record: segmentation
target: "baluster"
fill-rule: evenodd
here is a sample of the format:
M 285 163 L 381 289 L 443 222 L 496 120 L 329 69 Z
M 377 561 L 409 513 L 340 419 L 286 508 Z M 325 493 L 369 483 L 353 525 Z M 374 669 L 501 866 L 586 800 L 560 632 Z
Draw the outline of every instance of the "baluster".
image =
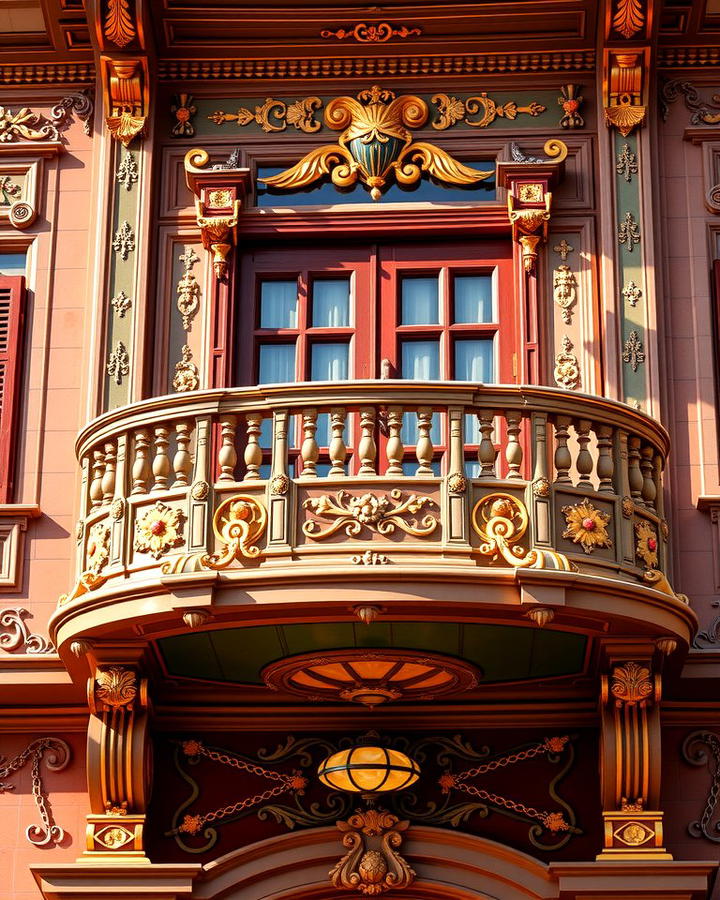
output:
M 375 409 L 372 407 L 364 407 L 360 409 L 360 421 L 361 435 L 358 445 L 358 454 L 361 464 L 357 474 L 364 475 L 372 475 L 376 474 L 375 464 L 377 453 L 377 449 L 374 435 L 375 429 Z
M 387 451 L 388 466 L 386 474 L 391 475 L 403 475 L 402 463 L 404 455 L 404 447 L 402 441 L 401 435 L 403 420 L 403 408 L 399 406 L 390 406 L 388 410 L 387 422 L 389 435 L 387 443 Z
M 246 414 L 246 429 L 247 441 L 244 453 L 244 460 L 246 469 L 245 476 L 245 481 L 256 480 L 260 480 L 260 476 L 259 470 L 262 463 L 262 450 L 259 444 L 259 439 L 263 419 L 262 414 L 258 412 Z
M 579 419 L 575 427 L 579 448 L 576 461 L 576 466 L 579 477 L 578 487 L 582 489 L 588 490 L 592 489 L 591 476 L 593 469 L 593 459 L 588 447 L 590 440 L 590 431 L 592 424 L 591 420 L 583 419 Z
M 648 508 L 654 509 L 657 491 L 654 479 L 654 448 L 650 445 L 646 445 L 642 447 L 641 456 L 641 469 L 643 477 L 642 497 L 643 501 Z
M 175 427 L 177 448 L 173 460 L 173 469 L 175 476 L 173 487 L 185 486 L 188 485 L 192 468 L 192 460 L 189 450 L 189 446 L 191 438 L 191 426 L 189 422 L 183 421 L 176 423 Z
M 168 454 L 169 440 L 169 429 L 164 426 L 159 426 L 154 429 L 155 438 L 154 442 L 155 446 L 155 455 L 152 466 L 152 471 L 154 478 L 154 482 L 153 491 L 159 491 L 167 489 L 168 485 L 169 476 L 171 468 Z
M 533 413 L 531 423 L 532 428 L 533 452 L 533 481 L 537 483 L 545 483 L 548 479 L 547 434 L 547 414 L 543 413 Z
M 339 407 L 333 407 L 330 411 L 331 434 L 332 433 L 329 449 L 329 454 L 331 465 L 329 472 L 329 477 L 344 477 L 346 473 L 344 467 L 347 454 L 347 449 L 343 438 L 346 418 L 346 409 Z
M 318 478 L 316 468 L 319 455 L 319 448 L 316 440 L 317 422 L 318 413 L 316 408 L 305 408 L 302 413 L 304 438 L 301 449 L 302 467 L 302 476 L 308 478 Z
M 147 487 L 151 472 L 149 457 L 150 434 L 148 429 L 142 428 L 136 431 L 135 436 L 135 458 L 133 463 L 132 472 L 133 484 L 131 494 L 142 494 L 147 492 Z
M 569 427 L 572 421 L 570 417 L 564 416 L 557 416 L 555 422 L 555 440 L 556 446 L 554 456 L 554 463 L 556 471 L 556 477 L 555 481 L 558 483 L 571 483 L 571 479 L 569 473 L 572 463 L 572 458 L 568 447 L 569 431 Z
M 664 499 L 662 479 L 663 465 L 663 459 L 660 453 L 656 453 L 654 459 L 654 481 L 656 489 L 656 497 L 655 504 L 658 515 L 663 518 L 665 513 L 664 506 Z
M 599 491 L 604 492 L 613 492 L 614 465 L 614 461 L 612 453 L 612 427 L 608 425 L 598 425 L 595 430 L 598 449 L 597 474 L 599 481 Z
M 430 435 L 430 431 L 432 426 L 432 409 L 429 407 L 422 407 L 417 410 L 418 428 L 418 436 L 416 448 L 416 455 L 418 463 L 417 475 L 434 475 L 431 465 L 433 457 L 433 447 Z
M 632 436 L 628 438 L 628 475 L 630 490 L 630 495 L 634 502 L 641 502 L 643 483 L 643 476 L 639 466 L 640 458 L 640 446 L 641 442 L 639 437 Z
M 481 466 L 480 473 L 480 477 L 485 477 L 494 478 L 496 474 L 495 466 L 497 453 L 493 442 L 494 422 L 494 412 L 490 410 L 479 410 L 478 417 L 481 439 L 478 450 L 478 460 Z
M 105 443 L 105 468 L 102 480 L 102 484 L 103 502 L 107 504 L 111 502 L 114 496 L 115 491 L 116 471 L 116 448 L 114 442 L 110 441 Z
M 89 492 L 91 504 L 94 507 L 100 506 L 103 501 L 103 490 L 102 485 L 104 470 L 104 453 L 100 450 L 93 450 L 92 473 L 92 479 Z
M 220 470 L 218 481 L 235 481 L 235 469 L 237 462 L 237 452 L 235 446 L 235 440 L 237 421 L 236 416 L 228 415 L 221 420 L 221 446 L 218 453 L 218 463 Z
M 505 452 L 508 469 L 507 477 L 510 479 L 518 479 L 522 477 L 520 470 L 522 464 L 523 454 L 522 448 L 518 439 L 520 428 L 521 416 L 519 412 L 515 411 L 508 411 L 505 415 L 507 426 L 507 444 Z

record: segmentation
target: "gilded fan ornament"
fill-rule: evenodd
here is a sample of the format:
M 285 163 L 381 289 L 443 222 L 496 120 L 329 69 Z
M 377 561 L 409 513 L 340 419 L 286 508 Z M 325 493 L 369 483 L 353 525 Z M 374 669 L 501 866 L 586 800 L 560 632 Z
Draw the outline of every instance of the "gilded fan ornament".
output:
M 259 180 L 275 189 L 294 190 L 302 188 L 329 174 L 333 183 L 340 188 L 350 187 L 359 180 L 368 186 L 373 200 L 379 200 L 391 175 L 402 185 L 412 185 L 426 172 L 444 182 L 457 185 L 470 185 L 492 176 L 492 172 L 473 169 L 457 161 L 445 151 L 428 142 L 414 140 L 410 129 L 420 129 L 428 120 L 428 106 L 422 99 L 413 95 L 396 95 L 375 85 L 357 94 L 357 99 L 347 96 L 332 99 L 326 106 L 324 117 L 327 127 L 341 132 L 336 144 L 322 146 L 311 151 L 292 167 L 276 175 Z

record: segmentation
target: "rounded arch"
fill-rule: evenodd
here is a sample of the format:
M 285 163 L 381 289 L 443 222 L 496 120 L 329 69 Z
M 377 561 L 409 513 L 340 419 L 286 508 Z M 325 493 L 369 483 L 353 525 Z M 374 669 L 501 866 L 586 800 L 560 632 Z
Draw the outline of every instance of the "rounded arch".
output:
M 412 826 L 401 851 L 418 875 L 412 889 L 413 900 L 552 900 L 558 896 L 557 883 L 546 866 L 529 855 L 489 840 L 467 834 L 422 826 Z M 193 896 L 197 900 L 338 900 L 338 891 L 329 884 L 328 872 L 344 853 L 337 829 L 327 827 L 307 830 L 265 840 L 234 851 L 204 866 L 194 885 Z

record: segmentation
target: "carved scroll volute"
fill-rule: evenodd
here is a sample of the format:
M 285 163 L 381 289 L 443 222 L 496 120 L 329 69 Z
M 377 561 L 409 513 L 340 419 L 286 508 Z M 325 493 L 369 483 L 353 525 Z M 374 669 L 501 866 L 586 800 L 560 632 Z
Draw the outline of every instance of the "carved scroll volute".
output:
M 87 760 L 88 792 L 92 809 L 87 821 L 85 857 L 121 857 L 125 861 L 146 860 L 143 843 L 143 830 L 151 783 L 151 748 L 148 731 L 149 705 L 147 680 L 139 677 L 135 669 L 128 665 L 100 665 L 88 683 L 88 698 L 91 714 L 88 727 Z
M 603 858 L 670 858 L 663 846 L 662 812 L 658 810 L 660 791 L 661 741 L 659 713 L 661 694 L 661 675 L 653 673 L 651 658 L 638 656 L 635 660 L 611 659 L 608 674 L 602 675 L 601 686 L 602 738 L 601 749 L 601 772 L 603 815 L 605 829 Z

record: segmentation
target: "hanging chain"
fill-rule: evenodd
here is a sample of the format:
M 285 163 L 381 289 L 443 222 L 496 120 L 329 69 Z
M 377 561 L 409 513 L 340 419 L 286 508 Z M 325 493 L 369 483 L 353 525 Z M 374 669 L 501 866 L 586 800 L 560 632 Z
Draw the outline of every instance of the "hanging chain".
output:
M 570 826 L 565 820 L 561 813 L 541 811 L 518 802 L 509 800 L 499 795 L 478 788 L 472 785 L 458 784 L 457 788 L 470 795 L 489 802 L 532 819 L 538 820 L 552 832 L 570 830 Z
M 565 746 L 569 739 L 567 736 L 546 739 L 533 747 L 504 756 L 473 768 L 454 776 L 456 783 L 485 774 L 510 765 L 533 758 L 548 752 L 560 752 Z
M 65 743 L 51 738 L 42 738 L 31 743 L 24 751 L 7 763 L 0 766 L 0 779 L 6 778 L 23 768 L 28 761 L 32 759 L 31 773 L 32 793 L 43 825 L 30 825 L 26 830 L 26 837 L 32 843 L 39 846 L 48 844 L 52 841 L 56 843 L 64 840 L 64 830 L 52 821 L 43 790 L 40 767 L 44 755 L 47 750 L 61 748 L 64 759 L 59 765 L 49 766 L 58 770 L 64 767 L 69 759 L 69 749 Z M 0 793 L 9 790 L 13 790 L 15 786 L 0 780 Z
M 273 781 L 280 782 L 275 787 L 204 815 L 186 815 L 176 831 L 191 834 L 197 834 L 204 825 L 220 821 L 242 812 L 249 808 L 290 791 L 303 792 L 307 784 L 307 779 L 298 772 L 288 774 L 275 771 L 228 754 L 206 748 L 198 741 L 183 741 L 182 748 L 184 753 L 189 756 L 202 756 L 219 763 Z

